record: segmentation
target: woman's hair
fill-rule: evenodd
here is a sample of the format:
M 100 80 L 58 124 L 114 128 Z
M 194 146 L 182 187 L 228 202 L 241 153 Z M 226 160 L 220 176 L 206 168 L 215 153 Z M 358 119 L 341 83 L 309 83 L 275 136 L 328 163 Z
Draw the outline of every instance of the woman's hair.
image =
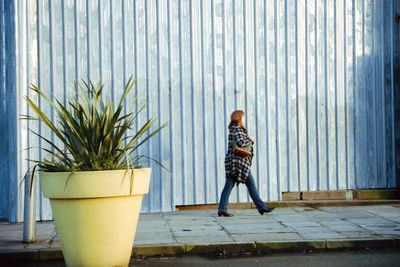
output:
M 230 128 L 234 125 L 237 125 L 241 127 L 245 127 L 242 124 L 242 119 L 244 115 L 244 112 L 241 110 L 236 110 L 232 112 L 231 117 L 230 124 L 229 122 L 228 128 Z

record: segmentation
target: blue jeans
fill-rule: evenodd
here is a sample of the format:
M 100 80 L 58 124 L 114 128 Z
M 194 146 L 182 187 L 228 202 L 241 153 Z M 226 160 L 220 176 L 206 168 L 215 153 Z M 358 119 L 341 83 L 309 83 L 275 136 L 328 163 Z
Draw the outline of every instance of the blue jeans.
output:
M 264 202 L 263 202 L 259 196 L 259 194 L 255 184 L 254 179 L 250 171 L 249 175 L 246 180 L 245 184 L 252 199 L 258 210 L 260 210 L 267 207 L 266 206 Z M 226 211 L 230 194 L 235 184 L 234 180 L 230 177 L 226 177 L 226 181 L 221 196 L 218 210 L 221 211 Z

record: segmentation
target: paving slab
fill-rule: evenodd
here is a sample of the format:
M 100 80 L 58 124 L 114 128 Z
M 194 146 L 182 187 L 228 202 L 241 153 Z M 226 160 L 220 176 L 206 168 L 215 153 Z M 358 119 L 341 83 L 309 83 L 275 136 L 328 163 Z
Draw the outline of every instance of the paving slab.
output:
M 281 224 L 290 227 L 321 227 L 321 224 L 319 222 L 307 221 L 285 221 Z
M 315 227 L 291 227 L 295 232 L 302 233 L 313 233 L 317 234 L 322 233 L 327 233 L 336 232 L 329 229 L 330 228 L 319 226 L 321 227 L 317 227 L 313 226 Z
M 370 238 L 379 237 L 379 235 L 375 233 L 367 232 L 369 231 L 338 231 L 338 233 L 344 236 L 346 237 L 344 238 Z
M 306 217 L 302 215 L 294 214 L 280 214 L 278 215 L 272 214 L 273 218 L 278 221 L 285 222 L 292 222 L 307 221 Z
M 230 221 L 217 221 L 218 224 L 225 227 L 253 227 L 251 226 L 258 227 L 284 227 L 280 222 L 273 220 L 264 220 L 266 221 L 258 220 L 249 220 L 245 222 L 244 222 L 240 220 L 232 220 Z
M 223 230 L 211 231 L 203 230 L 205 231 L 177 231 L 173 233 L 174 237 L 178 238 L 182 238 L 189 237 L 187 238 L 194 237 L 205 237 L 211 239 L 209 240 L 213 240 L 215 238 L 222 236 L 227 236 L 227 233 L 224 231 Z
M 322 213 L 308 213 L 303 215 L 307 220 L 316 221 L 329 221 L 327 222 L 333 221 L 338 219 L 337 217 L 331 214 L 329 214 L 326 212 Z
M 267 234 L 274 233 L 290 233 L 294 232 L 294 230 L 287 228 L 277 228 L 275 229 L 264 229 L 260 231 L 260 229 L 232 229 L 234 230 L 226 229 L 226 231 L 230 234 L 259 234 L 260 232 L 265 233 L 269 233 Z
M 339 239 L 344 239 L 347 237 L 337 232 L 300 232 L 299 235 L 305 239 L 308 240 L 320 240 Z
M 325 225 L 327 228 L 332 230 L 333 231 L 341 232 L 342 231 L 348 232 L 351 231 L 355 232 L 364 231 L 365 229 L 357 225 L 349 224 L 328 224 L 330 225 Z
M 227 225 L 223 226 L 223 229 L 230 232 L 231 231 L 241 231 L 245 232 L 248 231 L 249 233 L 252 232 L 256 232 L 256 233 L 268 231 L 279 231 L 285 229 L 289 229 L 289 228 L 283 225 L 279 224 L 268 224 L 264 225 L 255 224 L 251 225 Z

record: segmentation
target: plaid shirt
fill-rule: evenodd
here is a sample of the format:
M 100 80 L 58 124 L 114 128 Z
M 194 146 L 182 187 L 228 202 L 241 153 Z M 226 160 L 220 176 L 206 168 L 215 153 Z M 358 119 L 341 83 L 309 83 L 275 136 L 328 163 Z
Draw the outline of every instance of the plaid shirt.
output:
M 228 150 L 226 154 L 225 161 L 225 169 L 227 177 L 232 177 L 237 184 L 245 182 L 250 172 L 250 168 L 252 164 L 252 156 L 244 158 L 237 155 L 233 152 L 233 148 L 232 144 L 235 144 L 239 147 L 243 147 L 250 146 L 252 152 L 253 150 L 252 146 L 253 142 L 249 137 L 245 128 L 240 127 L 236 125 L 232 125 L 229 130 L 228 141 Z

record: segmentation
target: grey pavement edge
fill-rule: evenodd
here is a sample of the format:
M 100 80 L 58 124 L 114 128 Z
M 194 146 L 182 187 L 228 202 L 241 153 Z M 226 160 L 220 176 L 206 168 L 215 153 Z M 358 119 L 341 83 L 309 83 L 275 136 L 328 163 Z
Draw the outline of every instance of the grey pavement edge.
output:
M 395 248 L 400 249 L 400 239 L 393 238 L 391 239 L 373 239 L 367 240 L 363 239 L 343 240 L 323 240 L 268 242 L 246 243 L 199 244 L 195 245 L 169 245 L 155 246 L 147 245 L 134 247 L 132 251 L 132 257 L 136 258 L 173 256 L 196 255 L 204 255 L 213 257 L 230 256 L 256 255 L 265 254 L 287 252 L 309 252 L 327 250 L 355 250 L 385 248 Z M 0 262 L 21 261 L 32 261 L 55 260 L 63 259 L 61 248 L 57 249 L 30 249 L 22 251 L 0 251 Z
M 341 207 L 298 208 L 278 208 L 268 215 L 260 216 L 255 209 L 234 210 L 235 217 L 229 218 L 217 217 L 216 210 L 141 214 L 132 252 L 132 256 L 137 258 L 161 256 L 196 255 L 221 256 L 233 256 L 291 251 L 339 250 L 350 249 L 385 248 L 400 248 L 400 205 L 380 205 L 378 206 Z M 32 261 L 58 259 L 63 259 L 59 238 L 53 222 L 43 222 L 37 223 L 37 234 L 38 242 L 30 244 L 24 244 L 20 241 L 22 237 L 22 225 L 5 222 L 0 222 L 0 262 L 17 260 Z

